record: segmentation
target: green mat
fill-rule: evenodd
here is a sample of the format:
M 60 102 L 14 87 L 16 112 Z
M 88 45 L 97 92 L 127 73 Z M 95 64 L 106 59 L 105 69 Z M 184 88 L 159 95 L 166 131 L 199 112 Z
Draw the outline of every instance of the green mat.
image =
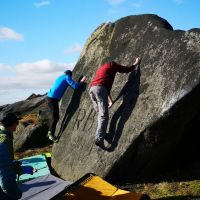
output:
M 50 172 L 45 155 L 40 155 L 42 154 L 34 156 L 33 156 L 21 159 L 19 160 L 21 161 L 23 166 L 24 166 L 28 165 L 33 167 L 33 168 L 37 169 L 37 173 L 36 171 L 33 175 L 28 174 L 24 174 L 19 177 L 19 182 L 24 182 L 29 180 L 34 179 L 38 177 L 50 174 Z

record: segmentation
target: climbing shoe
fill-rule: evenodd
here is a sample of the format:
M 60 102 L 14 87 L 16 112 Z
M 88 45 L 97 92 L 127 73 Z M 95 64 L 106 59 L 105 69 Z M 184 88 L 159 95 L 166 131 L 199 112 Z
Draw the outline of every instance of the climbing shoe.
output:
M 100 148 L 105 149 L 104 142 L 103 140 L 95 140 L 95 144 L 100 147 Z
M 110 144 L 112 144 L 113 138 L 112 134 L 110 133 L 106 133 L 105 138 L 106 141 Z
M 57 143 L 58 141 L 59 140 L 55 138 L 55 135 L 54 137 L 50 131 L 49 130 L 48 135 L 49 140 L 54 141 L 52 142 Z

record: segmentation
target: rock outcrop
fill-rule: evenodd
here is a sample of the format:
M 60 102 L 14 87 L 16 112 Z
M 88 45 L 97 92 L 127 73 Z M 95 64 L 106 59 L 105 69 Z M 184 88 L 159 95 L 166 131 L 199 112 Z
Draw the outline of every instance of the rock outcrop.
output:
M 49 110 L 48 110 L 44 95 L 37 95 L 33 94 L 25 100 L 21 101 L 11 104 L 5 105 L 0 107 L 0 114 L 4 113 L 13 112 L 20 118 L 22 118 L 18 127 L 15 133 L 14 134 L 14 150 L 17 151 L 24 150 L 35 147 L 40 147 L 44 146 L 50 142 L 46 136 L 47 135 L 49 120 Z
M 187 31 L 177 30 L 173 30 L 172 26 L 165 20 L 155 15 L 140 15 L 136 16 L 130 16 L 120 19 L 113 23 L 105 23 L 98 27 L 87 41 L 73 72 L 75 80 L 82 74 L 87 75 L 87 84 L 80 90 L 75 92 L 70 89 L 67 90 L 61 105 L 61 117 L 57 129 L 57 133 L 61 135 L 59 142 L 53 146 L 52 157 L 52 166 L 61 177 L 72 181 L 76 180 L 86 173 L 93 172 L 113 182 L 133 178 L 137 176 L 144 177 L 150 176 L 172 163 L 173 154 L 178 156 L 176 148 L 180 150 L 181 144 L 189 138 L 191 124 L 200 113 L 200 29 L 194 29 Z M 108 127 L 108 131 L 113 135 L 113 142 L 107 151 L 100 150 L 95 146 L 94 141 L 97 122 L 97 115 L 94 110 L 88 92 L 88 84 L 91 80 L 99 66 L 106 61 L 113 60 L 123 65 L 131 65 L 137 56 L 142 56 L 142 63 L 140 69 L 129 74 L 117 74 L 115 80 L 111 93 L 115 102 L 113 106 L 110 110 L 110 118 Z
M 28 126 L 24 126 L 24 125 L 20 123 L 16 132 L 14 135 L 14 142 L 13 140 L 14 146 L 14 152 L 26 150 L 32 148 L 39 147 L 43 147 L 50 143 L 49 139 L 47 138 L 48 126 L 49 125 L 41 123 L 35 124 L 29 124 Z
M 17 114 L 19 116 L 32 113 L 34 112 L 38 112 L 40 110 L 47 110 L 45 106 L 45 96 L 43 95 L 35 95 L 33 94 L 25 100 L 19 101 L 15 103 L 12 104 L 8 104 L 0 107 L 0 112 L 3 113 L 13 112 Z

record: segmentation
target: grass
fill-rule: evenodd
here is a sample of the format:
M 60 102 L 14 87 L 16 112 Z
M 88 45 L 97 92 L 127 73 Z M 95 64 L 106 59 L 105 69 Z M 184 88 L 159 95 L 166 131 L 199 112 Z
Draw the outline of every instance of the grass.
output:
M 200 180 L 193 180 L 195 181 L 181 182 L 163 182 L 154 184 L 150 183 L 146 183 L 142 185 L 133 185 L 132 191 L 137 192 L 141 192 L 150 195 L 151 199 L 158 200 L 188 200 L 192 199 L 195 200 L 199 199 L 200 200 Z
M 27 150 L 23 152 L 16 152 L 15 154 L 15 158 L 16 160 L 31 156 L 32 156 L 45 153 L 51 152 L 52 146 L 52 144 L 45 147 L 41 148 L 35 148 Z
M 31 113 L 33 114 L 28 114 L 23 116 L 21 120 L 20 118 L 20 122 L 23 123 L 34 124 L 38 124 L 39 123 L 39 119 L 37 114 L 35 113 Z

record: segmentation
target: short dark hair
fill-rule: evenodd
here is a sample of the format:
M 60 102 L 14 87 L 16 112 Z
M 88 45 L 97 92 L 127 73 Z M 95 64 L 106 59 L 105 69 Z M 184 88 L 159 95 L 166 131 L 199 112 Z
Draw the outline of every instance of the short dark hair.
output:
M 13 113 L 3 113 L 3 115 L 2 113 L 0 117 L 0 121 L 5 127 L 9 127 L 15 123 L 17 123 L 19 120 L 17 116 Z
M 67 75 L 72 76 L 72 71 L 70 70 L 66 70 L 64 73 Z

